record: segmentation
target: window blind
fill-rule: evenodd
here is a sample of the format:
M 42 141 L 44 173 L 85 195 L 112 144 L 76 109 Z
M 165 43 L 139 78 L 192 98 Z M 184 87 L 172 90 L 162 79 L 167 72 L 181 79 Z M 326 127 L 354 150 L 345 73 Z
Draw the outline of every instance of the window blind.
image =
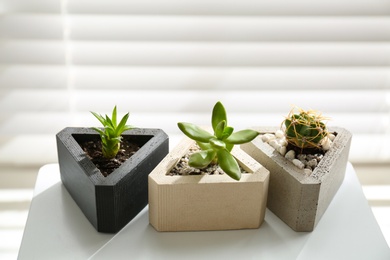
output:
M 238 128 L 260 125 L 279 125 L 292 105 L 319 110 L 331 119 L 328 124 L 345 127 L 354 134 L 350 157 L 352 162 L 388 162 L 390 158 L 390 43 L 390 0 L 311 1 L 307 0 L 288 1 L 246 0 L 239 1 L 223 0 L 36 0 L 0 0 L 0 162 L 5 163 L 17 163 L 9 155 L 9 149 L 26 142 L 31 145 L 21 151 L 27 164 L 39 164 L 56 160 L 54 134 L 66 126 L 92 126 L 97 124 L 88 112 L 109 113 L 115 103 L 122 112 L 131 111 L 130 123 L 142 127 L 158 127 L 173 135 L 180 135 L 175 123 L 179 121 L 188 121 L 200 124 L 209 124 L 210 111 L 216 100 L 222 100 L 228 111 L 230 123 Z

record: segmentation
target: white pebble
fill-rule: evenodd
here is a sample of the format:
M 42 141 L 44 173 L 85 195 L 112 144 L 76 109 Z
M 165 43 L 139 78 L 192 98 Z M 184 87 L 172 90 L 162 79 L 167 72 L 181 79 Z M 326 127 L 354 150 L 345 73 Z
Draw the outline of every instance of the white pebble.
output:
M 316 158 L 317 162 L 320 162 L 322 160 L 323 156 L 322 154 L 315 154 L 315 160 Z
M 299 159 L 301 161 L 305 160 L 307 156 L 305 155 L 307 154 L 299 154 L 297 155 L 297 159 Z
M 278 130 L 278 132 L 277 130 L 275 134 L 276 138 L 283 138 L 284 136 L 284 132 L 282 130 Z
M 267 142 L 267 143 L 271 141 L 272 140 L 276 139 L 275 135 L 271 134 L 265 134 L 262 136 L 262 140 L 263 142 Z
M 287 150 L 286 146 L 280 146 L 279 150 L 278 151 L 282 156 L 286 156 L 285 155 L 287 151 Z
M 286 139 L 284 138 L 280 139 L 279 138 L 278 143 L 282 146 L 287 146 L 287 144 L 288 144 Z
M 295 151 L 294 150 L 290 150 L 285 154 L 285 158 L 289 160 L 291 160 L 295 159 Z
M 311 168 L 314 169 L 317 165 L 318 164 L 316 159 L 310 159 L 312 160 L 308 161 L 306 165 Z
M 328 134 L 328 138 L 333 142 L 336 136 L 333 134 Z
M 300 160 L 296 159 L 293 159 L 292 162 L 294 165 L 301 169 L 303 169 L 305 167 L 304 162 L 303 164 Z
M 276 141 L 278 140 L 273 139 L 275 140 L 271 140 L 269 143 L 269 145 L 273 147 L 274 149 L 278 150 L 280 146 L 278 142 Z
M 329 138 L 325 137 L 322 141 L 321 144 L 324 151 L 328 151 L 330 149 L 332 142 Z
M 315 156 L 311 154 L 307 154 L 306 159 L 309 161 L 313 159 L 317 159 L 316 158 Z
M 307 176 L 310 176 L 312 174 L 312 170 L 307 168 L 306 169 L 305 167 L 304 172 Z

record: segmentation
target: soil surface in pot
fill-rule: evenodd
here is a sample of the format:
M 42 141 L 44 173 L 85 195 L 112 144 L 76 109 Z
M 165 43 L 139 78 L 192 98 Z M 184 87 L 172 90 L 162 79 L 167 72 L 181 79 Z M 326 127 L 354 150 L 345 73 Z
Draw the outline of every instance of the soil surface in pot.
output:
M 196 145 L 189 149 L 188 153 L 185 154 L 172 169 L 167 175 L 174 176 L 181 175 L 179 176 L 194 175 L 218 175 L 225 174 L 225 172 L 219 167 L 218 163 L 212 163 L 208 166 L 206 168 L 200 169 L 192 167 L 188 165 L 190 155 L 194 153 L 199 151 L 201 149 Z M 243 173 L 244 174 L 249 172 L 244 171 L 240 165 L 241 173 Z
M 121 148 L 115 158 L 109 159 L 105 158 L 102 153 L 102 145 L 101 140 L 89 141 L 79 143 L 79 144 L 83 150 L 91 160 L 106 178 L 111 173 L 118 168 L 128 159 L 140 149 L 140 146 L 123 138 L 121 144 Z
M 326 151 L 323 150 L 319 148 L 300 148 L 293 145 L 289 143 L 288 143 L 287 147 L 287 151 L 292 150 L 294 150 L 296 154 L 309 154 L 313 155 L 318 154 L 325 155 Z
M 325 155 L 325 154 L 327 151 L 322 150 L 324 149 L 318 148 L 300 148 L 293 145 L 289 143 L 288 143 L 287 147 L 287 151 L 292 150 L 293 150 L 297 153 L 295 154 L 309 154 L 313 155 L 318 154 Z M 330 132 L 330 134 L 337 136 L 337 133 L 335 132 Z
M 300 148 L 295 146 L 287 141 L 284 133 L 281 129 L 273 133 L 261 133 L 261 140 L 269 145 L 278 152 L 284 157 L 292 162 L 297 168 L 302 169 L 304 174 L 308 176 L 317 177 L 314 170 L 331 147 L 334 139 L 336 138 L 337 134 L 336 132 L 330 132 L 324 144 L 323 143 L 317 148 Z

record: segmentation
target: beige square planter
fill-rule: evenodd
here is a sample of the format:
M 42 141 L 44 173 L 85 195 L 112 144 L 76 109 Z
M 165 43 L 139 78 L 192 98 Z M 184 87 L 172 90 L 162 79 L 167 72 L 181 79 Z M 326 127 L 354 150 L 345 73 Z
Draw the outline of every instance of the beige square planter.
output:
M 338 133 L 331 148 L 325 155 L 313 172 L 312 176 L 305 176 L 302 171 L 294 165 L 273 148 L 258 137 L 251 142 L 240 147 L 270 171 L 270 178 L 268 199 L 267 206 L 271 211 L 288 225 L 295 231 L 312 231 L 317 224 L 329 205 L 344 179 L 352 136 L 350 132 L 342 128 L 333 128 L 329 130 Z M 274 133 L 280 128 L 252 128 L 262 133 Z
M 240 229 L 259 228 L 264 219 L 267 199 L 269 176 L 269 171 L 262 166 L 238 147 L 233 148 L 232 153 L 239 163 L 249 174 L 243 174 L 240 181 L 233 180 L 225 174 L 221 175 L 205 175 L 171 176 L 166 175 L 187 152 L 194 142 L 186 137 L 149 175 L 149 219 L 152 226 L 158 231 L 184 231 L 207 230 L 219 230 Z

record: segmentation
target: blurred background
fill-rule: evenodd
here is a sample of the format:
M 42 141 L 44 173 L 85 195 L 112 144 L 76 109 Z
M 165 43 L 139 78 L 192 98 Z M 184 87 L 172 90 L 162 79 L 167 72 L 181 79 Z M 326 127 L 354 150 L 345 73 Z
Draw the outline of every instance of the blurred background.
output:
M 9 0 L 0 0 L 0 242 L 0 258 L 16 258 L 23 232 L 38 170 L 43 165 L 57 162 L 55 134 L 67 126 L 99 126 L 99 122 L 88 112 L 109 113 L 116 104 L 120 115 L 130 111 L 129 123 L 140 127 L 161 128 L 171 136 L 171 148 L 181 137 L 176 125 L 179 120 L 209 125 L 211 108 L 219 99 L 226 107 L 231 125 L 238 129 L 259 125 L 280 125 L 293 104 L 308 110 L 314 109 L 331 118 L 328 124 L 344 127 L 353 133 L 350 161 L 355 168 L 369 203 L 386 238 L 390 241 L 390 7 L 390 0 L 296 0 L 292 1 L 274 0 Z

